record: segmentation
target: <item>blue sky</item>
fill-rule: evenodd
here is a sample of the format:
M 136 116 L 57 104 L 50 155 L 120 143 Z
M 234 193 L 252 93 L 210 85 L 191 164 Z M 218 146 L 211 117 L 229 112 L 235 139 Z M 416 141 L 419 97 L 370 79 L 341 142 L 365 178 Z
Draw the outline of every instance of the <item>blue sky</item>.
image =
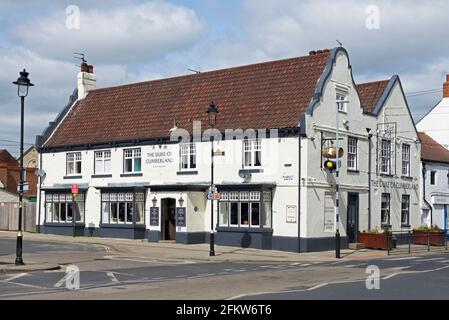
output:
M 62 108 L 76 85 L 77 60 L 73 58 L 73 51 L 84 52 L 89 63 L 94 64 L 98 87 L 127 83 L 189 73 L 188 68 L 204 71 L 232 66 L 304 55 L 310 50 L 336 47 L 338 38 L 349 51 L 356 82 L 363 82 L 390 78 L 394 74 L 400 74 L 406 93 L 434 89 L 441 89 L 445 74 L 449 73 L 448 0 L 439 0 L 418 2 L 411 0 L 339 0 L 198 0 L 194 1 L 180 0 L 153 1 L 135 0 L 65 0 L 59 1 L 30 0 L 12 2 L 0 1 L 0 115 L 0 148 L 7 148 L 17 154 L 17 143 L 3 140 L 17 141 L 19 130 L 19 102 L 11 82 L 17 78 L 19 70 L 26 67 L 35 86 L 27 99 L 26 121 L 26 141 L 32 143 L 36 134 L 40 133 Z M 414 118 L 418 119 L 441 99 L 441 90 L 408 98 Z M 67 18 L 66 7 L 74 4 L 80 9 L 80 29 L 68 30 L 65 23 Z M 375 5 L 379 12 L 379 28 L 371 29 L 366 27 L 369 5 Z

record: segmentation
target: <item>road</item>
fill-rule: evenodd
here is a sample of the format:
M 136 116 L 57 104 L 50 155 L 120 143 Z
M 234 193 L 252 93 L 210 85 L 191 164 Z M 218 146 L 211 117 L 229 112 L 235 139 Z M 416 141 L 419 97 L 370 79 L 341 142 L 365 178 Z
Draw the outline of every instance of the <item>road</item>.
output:
M 449 299 L 449 255 L 445 253 L 433 253 L 425 255 L 393 257 L 376 260 L 363 261 L 345 260 L 329 262 L 314 261 L 289 263 L 274 263 L 198 262 L 186 260 L 164 259 L 154 259 L 107 251 L 103 246 L 80 244 L 59 244 L 54 242 L 30 241 L 25 244 L 26 248 L 25 262 L 31 257 L 43 256 L 50 261 L 58 261 L 63 264 L 63 269 L 54 271 L 0 275 L 0 299 L 199 299 L 271 300 L 308 299 Z M 367 290 L 366 283 L 368 266 L 378 266 L 380 274 L 380 290 Z M 14 240 L 0 239 L 0 255 L 14 254 Z M 75 286 L 70 275 L 64 271 L 67 266 L 76 266 L 79 270 L 79 289 Z

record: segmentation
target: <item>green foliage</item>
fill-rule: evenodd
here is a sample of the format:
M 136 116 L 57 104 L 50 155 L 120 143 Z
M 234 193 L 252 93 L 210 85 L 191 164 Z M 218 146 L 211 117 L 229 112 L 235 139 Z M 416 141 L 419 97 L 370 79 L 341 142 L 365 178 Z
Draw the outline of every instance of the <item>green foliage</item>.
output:
M 415 231 L 434 232 L 437 232 L 442 231 L 439 227 L 435 225 L 431 226 L 426 225 L 422 225 L 418 227 L 413 229 Z

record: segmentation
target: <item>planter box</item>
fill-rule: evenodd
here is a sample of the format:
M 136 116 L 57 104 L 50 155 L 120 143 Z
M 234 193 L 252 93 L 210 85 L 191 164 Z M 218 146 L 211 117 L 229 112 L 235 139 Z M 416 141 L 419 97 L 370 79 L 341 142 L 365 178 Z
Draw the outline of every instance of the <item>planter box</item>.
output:
M 365 247 L 370 249 L 387 250 L 388 250 L 389 246 L 389 237 L 387 234 L 381 233 L 359 233 L 359 242 L 365 244 Z
M 445 235 L 444 231 L 430 231 L 432 232 L 424 231 L 420 231 L 414 230 L 412 236 L 412 243 L 418 245 L 426 245 L 430 244 L 432 246 L 445 246 L 445 238 L 444 240 Z

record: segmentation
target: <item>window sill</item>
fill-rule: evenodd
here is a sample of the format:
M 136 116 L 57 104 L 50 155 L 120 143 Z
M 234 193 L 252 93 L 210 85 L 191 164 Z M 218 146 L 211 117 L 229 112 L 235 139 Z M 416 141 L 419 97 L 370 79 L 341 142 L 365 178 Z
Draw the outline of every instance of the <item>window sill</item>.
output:
M 413 180 L 413 177 L 409 176 L 401 176 L 402 179 L 409 180 Z
M 146 229 L 146 225 L 144 224 L 121 224 L 123 223 L 114 224 L 116 223 L 112 224 L 100 223 L 100 228 L 112 228 L 131 229 Z
M 112 178 L 112 174 L 95 174 L 90 177 L 92 178 Z
M 217 228 L 217 232 L 240 232 L 259 233 L 272 233 L 274 229 L 270 228 L 266 228 L 250 227 L 232 227 L 220 226 L 218 227 Z
M 64 176 L 63 179 L 82 179 L 82 175 L 66 175 L 68 176 Z
M 53 227 L 73 227 L 73 223 L 69 222 L 44 222 L 44 226 Z M 85 223 L 83 222 L 76 222 L 75 225 L 75 227 L 85 227 Z
M 387 177 L 392 178 L 395 176 L 393 174 L 383 173 L 378 174 L 382 177 Z
M 408 224 L 403 224 L 402 223 L 401 228 L 405 228 L 403 229 L 407 228 L 408 229 L 412 227 Z
M 184 171 L 180 170 L 182 171 L 176 171 L 178 172 L 175 174 L 179 175 L 197 175 L 198 173 L 198 171 L 197 170 L 193 171 L 194 170 L 190 171 L 188 170 Z
M 125 174 L 121 174 L 120 177 L 142 177 L 143 175 L 143 173 L 123 173 Z
M 263 169 L 257 168 L 244 168 L 239 170 L 239 174 L 242 173 L 263 173 L 264 171 Z
M 384 229 L 382 228 L 387 228 L 391 229 L 392 225 L 390 224 L 381 224 L 381 228 Z
M 356 169 L 348 169 L 347 172 L 349 173 L 356 174 L 360 174 L 360 171 Z

